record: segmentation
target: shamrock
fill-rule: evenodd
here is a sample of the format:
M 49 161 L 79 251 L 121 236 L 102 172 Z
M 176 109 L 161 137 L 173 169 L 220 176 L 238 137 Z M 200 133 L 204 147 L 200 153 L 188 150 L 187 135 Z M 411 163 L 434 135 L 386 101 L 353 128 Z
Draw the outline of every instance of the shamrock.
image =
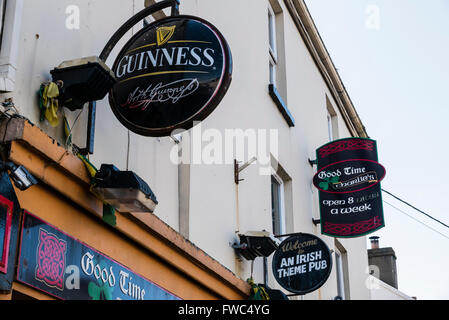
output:
M 326 181 L 319 183 L 319 187 L 326 191 L 327 191 L 332 184 L 334 184 L 338 183 L 339 177 L 338 176 L 327 178 L 323 179 Z
M 109 286 L 108 282 L 106 282 L 102 284 L 100 283 L 100 279 L 98 279 L 96 284 L 93 280 L 90 282 L 88 286 L 88 293 L 92 300 L 112 300 L 112 290 Z M 100 262 L 100 267 L 103 268 L 104 266 L 104 262 Z
M 92 299 L 93 300 L 112 300 L 112 295 L 111 291 L 109 287 L 106 282 L 103 286 L 100 286 L 96 284 L 96 283 L 91 281 L 88 286 L 88 291 L 89 295 Z

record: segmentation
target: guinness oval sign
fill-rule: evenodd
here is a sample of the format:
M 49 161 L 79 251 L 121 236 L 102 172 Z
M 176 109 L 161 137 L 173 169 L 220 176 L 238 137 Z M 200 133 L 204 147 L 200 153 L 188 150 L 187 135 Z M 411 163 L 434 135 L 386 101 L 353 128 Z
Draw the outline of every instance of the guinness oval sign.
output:
M 330 275 L 332 267 L 332 259 L 330 250 L 324 241 L 314 235 L 302 233 L 291 236 L 282 242 L 274 254 L 272 262 L 272 267 L 274 276 L 278 283 L 285 289 L 293 293 L 303 295 L 318 289 L 326 282 Z
M 232 56 L 227 42 L 218 30 L 205 20 L 191 16 L 177 16 L 159 20 L 151 24 L 132 37 L 119 54 L 112 68 L 118 81 L 110 92 L 109 99 L 112 110 L 121 123 L 130 130 L 140 135 L 157 137 L 170 135 L 172 131 L 179 128 L 190 129 L 196 121 L 202 121 L 215 109 L 225 94 L 231 82 L 232 68 Z

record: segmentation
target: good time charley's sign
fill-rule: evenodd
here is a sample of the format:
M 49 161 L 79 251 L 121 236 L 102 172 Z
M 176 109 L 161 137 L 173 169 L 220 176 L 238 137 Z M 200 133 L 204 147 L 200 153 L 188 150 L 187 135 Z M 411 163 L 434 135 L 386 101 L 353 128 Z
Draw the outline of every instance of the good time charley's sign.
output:
M 336 237 L 357 237 L 376 231 L 384 226 L 383 208 L 380 183 L 386 173 L 385 169 L 378 161 L 376 141 L 362 138 L 349 138 L 331 142 L 317 149 L 317 161 L 318 169 L 313 181 L 314 185 L 319 189 L 319 201 L 321 221 L 321 230 L 323 234 Z
M 273 274 L 278 283 L 285 289 L 293 293 L 304 295 L 320 288 L 327 280 L 331 272 L 332 266 L 332 262 L 331 253 L 328 247 L 322 240 L 315 236 L 310 234 L 299 233 L 288 238 L 281 243 L 273 256 L 272 265 Z
M 112 110 L 121 123 L 130 130 L 143 136 L 169 136 L 174 129 L 190 129 L 195 121 L 202 121 L 215 109 L 225 94 L 231 82 L 232 68 L 232 56 L 226 40 L 214 26 L 202 19 L 190 16 L 177 16 L 159 20 L 144 28 L 127 43 L 118 56 L 113 67 L 117 82 L 110 92 L 109 99 Z
M 180 300 L 177 296 L 167 291 L 99 252 L 57 229 L 33 215 L 25 211 L 23 217 L 18 268 L 17 273 L 17 280 L 60 299 L 67 300 Z

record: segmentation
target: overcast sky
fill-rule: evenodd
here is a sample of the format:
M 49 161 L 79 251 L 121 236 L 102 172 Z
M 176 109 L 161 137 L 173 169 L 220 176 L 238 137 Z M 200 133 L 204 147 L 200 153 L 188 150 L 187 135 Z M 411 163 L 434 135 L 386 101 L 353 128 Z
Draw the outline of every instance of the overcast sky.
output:
M 449 184 L 446 180 L 449 155 L 449 52 L 449 0 L 306 0 L 307 4 L 325 44 L 355 106 L 371 138 L 377 140 L 379 152 L 379 161 L 386 167 L 387 175 L 382 184 L 383 188 L 449 225 Z M 386 227 L 374 234 L 380 236 L 380 247 L 393 247 L 397 256 L 399 290 L 407 294 L 422 299 L 449 299 L 449 230 L 384 193 L 384 208 Z

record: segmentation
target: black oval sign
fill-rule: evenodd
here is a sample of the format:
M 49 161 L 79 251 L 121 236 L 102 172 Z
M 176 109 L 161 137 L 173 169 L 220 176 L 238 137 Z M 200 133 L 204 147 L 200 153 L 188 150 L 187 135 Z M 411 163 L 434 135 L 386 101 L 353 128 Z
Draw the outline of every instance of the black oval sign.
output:
M 215 109 L 225 94 L 231 82 L 232 68 L 232 56 L 227 42 L 218 30 L 205 20 L 191 16 L 177 16 L 156 21 L 137 33 L 123 48 L 114 63 L 113 69 L 118 81 L 111 91 L 109 97 L 111 108 L 121 123 L 130 130 L 141 135 L 158 137 L 170 135 L 172 131 L 179 128 L 190 129 L 196 121 L 202 121 Z
M 315 187 L 324 192 L 331 193 L 348 193 L 361 191 L 372 187 L 378 184 L 385 177 L 386 171 L 382 165 L 375 161 L 364 159 L 352 159 L 336 162 L 324 167 L 315 174 L 313 181 Z
M 331 252 L 326 244 L 320 239 L 314 235 L 301 233 L 290 237 L 283 241 L 273 256 L 272 267 L 274 276 L 278 283 L 285 289 L 293 293 L 304 295 L 320 288 L 327 280 L 331 272 L 332 266 Z

